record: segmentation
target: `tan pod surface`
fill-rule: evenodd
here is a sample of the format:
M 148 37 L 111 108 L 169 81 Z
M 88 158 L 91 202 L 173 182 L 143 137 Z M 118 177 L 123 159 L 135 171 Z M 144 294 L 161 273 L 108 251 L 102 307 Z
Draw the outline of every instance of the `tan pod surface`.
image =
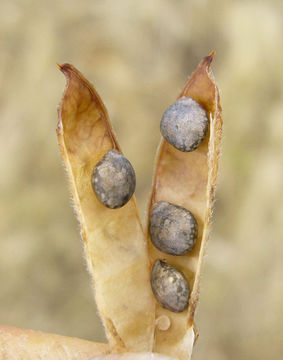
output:
M 38 359 L 43 360 L 48 360 L 52 359 L 61 360 L 84 360 L 90 357 L 109 353 L 110 349 L 108 344 L 96 343 L 80 339 L 57 335 L 53 334 L 49 334 L 38 331 L 17 328 L 5 326 L 0 326 L 0 360 L 34 360 Z

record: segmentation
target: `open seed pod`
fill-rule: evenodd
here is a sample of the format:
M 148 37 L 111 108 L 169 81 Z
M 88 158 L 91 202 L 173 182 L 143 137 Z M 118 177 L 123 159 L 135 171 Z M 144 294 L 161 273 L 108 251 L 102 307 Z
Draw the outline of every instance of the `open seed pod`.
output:
M 221 111 L 218 91 L 210 71 L 210 65 L 213 58 L 213 53 L 202 60 L 178 98 L 190 97 L 204 109 L 209 120 L 208 130 L 205 137 L 195 150 L 183 153 L 162 139 L 157 160 L 149 207 L 149 215 L 153 205 L 161 200 L 188 209 L 196 219 L 198 226 L 198 236 L 193 250 L 182 256 L 175 256 L 163 253 L 157 249 L 148 240 L 148 250 L 134 198 L 130 199 L 128 203 L 119 209 L 109 209 L 100 202 L 92 191 L 90 179 L 95 166 L 109 150 L 120 150 L 108 118 L 106 110 L 97 93 L 86 79 L 72 66 L 67 64 L 59 66 L 67 78 L 67 87 L 59 110 L 58 139 L 69 177 L 76 210 L 81 226 L 89 269 L 95 285 L 97 306 L 104 325 L 111 349 L 115 352 L 142 352 L 152 351 L 184 360 L 190 359 L 196 335 L 193 319 L 198 300 L 200 277 L 209 229 L 214 194 L 215 190 L 222 128 Z M 150 268 L 157 259 L 162 259 L 183 273 L 191 290 L 188 308 L 180 313 L 175 313 L 165 308 L 156 301 L 150 288 Z
M 210 70 L 210 65 L 214 55 L 213 53 L 203 59 L 184 87 L 178 98 L 189 97 L 196 101 L 205 110 L 210 123 L 206 136 L 197 148 L 190 152 L 183 152 L 170 145 L 166 140 L 162 140 L 158 153 L 149 208 L 150 215 L 152 206 L 160 201 L 165 201 L 188 209 L 194 216 L 198 224 L 198 235 L 194 249 L 190 252 L 183 256 L 173 256 L 160 251 L 153 246 L 148 236 L 149 254 L 152 265 L 158 259 L 164 259 L 183 273 L 189 282 L 191 292 L 188 309 L 177 314 L 165 309 L 160 303 L 156 302 L 156 318 L 167 323 L 166 330 L 157 324 L 155 335 L 154 351 L 184 360 L 190 358 L 193 345 L 197 336 L 194 324 L 194 315 L 199 296 L 200 278 L 208 236 L 217 176 L 222 128 L 221 108 L 219 100 L 219 93 Z
M 208 234 L 218 166 L 222 124 L 218 90 L 210 71 L 210 64 L 213 58 L 213 53 L 203 60 L 186 84 L 179 98 L 189 97 L 194 100 L 205 110 L 210 123 L 206 137 L 193 152 L 181 152 L 163 139 L 159 151 L 150 201 L 149 212 L 154 204 L 160 201 L 166 201 L 185 208 L 192 212 L 198 224 L 198 236 L 194 250 L 183 256 L 173 256 L 160 252 L 148 241 L 149 257 L 145 245 L 144 236 L 134 197 L 121 209 L 112 210 L 102 205 L 94 195 L 89 181 L 94 167 L 109 150 L 120 150 L 110 124 L 106 110 L 97 93 L 86 79 L 73 67 L 67 64 L 60 66 L 67 78 L 67 87 L 59 110 L 58 137 L 60 146 L 70 180 L 75 206 L 81 225 L 88 265 L 95 284 L 97 305 L 111 346 L 114 351 L 153 351 L 181 359 L 189 359 L 196 336 L 193 320 L 199 293 L 200 275 Z M 149 265 L 162 258 L 182 272 L 188 281 L 191 292 L 188 309 L 180 313 L 174 313 L 162 307 L 154 298 L 150 288 L 149 273 Z M 153 339 L 154 325 L 156 325 L 154 344 Z
M 57 128 L 58 140 L 71 186 L 75 209 L 80 223 L 88 266 L 95 288 L 95 296 L 99 313 L 103 322 L 110 345 L 113 351 L 151 351 L 153 344 L 154 316 L 154 302 L 150 285 L 150 267 L 145 237 L 134 197 L 129 200 L 123 207 L 116 209 L 110 209 L 99 201 L 92 188 L 91 179 L 94 168 L 109 150 L 121 151 L 111 127 L 107 112 L 99 96 L 92 86 L 79 71 L 69 64 L 59 65 L 60 70 L 64 73 L 67 79 L 67 86 L 59 110 L 59 120 Z

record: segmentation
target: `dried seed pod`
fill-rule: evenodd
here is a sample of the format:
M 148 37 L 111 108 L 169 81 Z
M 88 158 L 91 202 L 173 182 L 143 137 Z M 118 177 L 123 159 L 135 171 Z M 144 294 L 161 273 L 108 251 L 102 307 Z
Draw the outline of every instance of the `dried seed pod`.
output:
M 185 310 L 188 306 L 188 302 L 190 293 L 189 285 L 183 273 L 177 269 L 173 266 L 168 264 L 164 261 L 157 259 L 153 267 L 151 278 L 151 285 L 154 295 L 158 301 L 165 308 L 174 312 L 181 312 Z
M 205 111 L 196 101 L 188 97 L 183 97 L 167 108 L 161 120 L 160 129 L 162 136 L 172 145 L 179 150 L 185 152 L 190 152 L 196 149 L 203 140 L 207 132 L 209 121 Z
M 203 59 L 182 90 L 177 99 L 192 98 L 205 109 L 209 122 L 209 133 L 195 151 L 187 152 L 182 152 L 163 139 L 160 146 L 157 158 L 151 198 L 149 205 L 149 215 L 155 203 L 164 201 L 175 204 L 180 204 L 191 211 L 197 220 L 198 228 L 198 239 L 193 251 L 189 252 L 184 256 L 175 256 L 172 260 L 172 256 L 165 253 L 162 257 L 169 263 L 173 260 L 173 265 L 185 272 L 190 285 L 190 299 L 187 311 L 176 314 L 172 312 L 170 316 L 171 326 L 165 331 L 155 328 L 155 342 L 153 351 L 171 356 L 180 360 L 191 360 L 193 345 L 197 337 L 194 322 L 194 316 L 198 302 L 200 290 L 200 280 L 203 267 L 204 257 L 209 232 L 218 168 L 218 162 L 222 130 L 221 108 L 218 89 L 214 81 L 210 66 L 213 57 L 213 53 Z M 149 252 L 151 263 L 160 258 L 160 252 L 152 243 L 148 232 Z M 160 303 L 156 303 L 156 317 L 168 316 L 168 310 L 163 308 Z
M 129 201 L 135 191 L 136 179 L 134 170 L 131 164 L 122 154 L 115 150 L 109 150 L 106 154 L 97 164 L 94 169 L 91 180 L 93 189 L 98 199 L 106 206 L 113 209 L 122 207 Z
M 163 201 L 161 201 L 153 206 L 149 219 L 149 231 L 152 243 L 160 250 L 168 254 L 175 255 L 183 255 L 192 250 L 196 242 L 197 236 L 197 223 L 194 217 L 190 211 L 182 207 Z
M 69 178 L 75 207 L 80 223 L 87 263 L 95 289 L 95 297 L 98 311 L 103 323 L 111 351 L 115 353 L 124 352 L 151 352 L 153 345 L 156 302 L 153 295 L 149 280 L 150 274 L 150 265 L 147 248 L 145 244 L 145 237 L 135 200 L 133 195 L 126 205 L 116 211 L 112 211 L 101 203 L 94 194 L 91 184 L 91 179 L 95 165 L 99 163 L 106 153 L 114 149 L 120 152 L 120 147 L 113 131 L 107 111 L 97 92 L 86 78 L 75 68 L 71 64 L 58 65 L 60 69 L 66 76 L 67 84 L 59 110 L 59 119 L 57 129 L 58 140 Z M 139 300 L 133 302 L 133 294 Z

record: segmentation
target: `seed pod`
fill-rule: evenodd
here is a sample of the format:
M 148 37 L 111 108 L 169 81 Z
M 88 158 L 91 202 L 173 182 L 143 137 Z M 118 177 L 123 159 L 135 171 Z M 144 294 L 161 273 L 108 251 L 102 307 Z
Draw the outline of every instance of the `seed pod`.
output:
M 109 150 L 97 164 L 94 169 L 91 180 L 93 189 L 99 201 L 107 207 L 114 209 L 119 208 L 126 204 L 132 196 L 135 190 L 136 181 L 134 169 L 131 164 L 122 154 L 115 150 Z
M 171 311 L 176 312 L 180 312 L 184 311 L 187 307 L 190 293 L 189 285 L 183 273 L 177 269 L 173 266 L 168 264 L 164 261 L 157 259 L 153 267 L 151 278 L 151 286 L 155 297 L 160 304 L 165 308 Z
M 205 111 L 194 99 L 187 97 L 183 97 L 167 108 L 161 120 L 160 129 L 162 136 L 173 146 L 179 150 L 185 152 L 190 152 L 196 149 L 203 140 L 207 131 L 209 122 Z
M 192 250 L 196 242 L 198 231 L 197 223 L 194 217 L 190 211 L 184 208 L 164 201 L 160 201 L 152 207 L 149 220 L 149 231 L 152 243 L 160 250 L 168 254 L 175 255 L 183 255 Z

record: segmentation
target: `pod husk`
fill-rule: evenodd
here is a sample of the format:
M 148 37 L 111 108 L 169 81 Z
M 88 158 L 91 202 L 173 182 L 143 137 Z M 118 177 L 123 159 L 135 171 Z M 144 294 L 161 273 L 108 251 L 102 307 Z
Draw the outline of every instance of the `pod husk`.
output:
M 149 217 L 152 205 L 159 201 L 166 201 L 183 207 L 192 212 L 198 223 L 198 237 L 195 248 L 189 253 L 183 256 L 174 256 L 163 253 L 153 246 L 148 235 L 149 253 L 151 265 L 158 259 L 163 259 L 183 272 L 188 280 L 191 290 L 188 310 L 178 314 L 165 310 L 160 304 L 156 302 L 156 318 L 167 316 L 171 324 L 168 330 L 164 331 L 156 327 L 154 351 L 184 360 L 190 359 L 194 342 L 197 337 L 194 322 L 194 315 L 199 296 L 200 278 L 209 231 L 214 196 L 218 169 L 218 162 L 222 130 L 222 122 L 219 92 L 209 67 L 215 53 L 211 54 L 203 59 L 185 85 L 178 98 L 191 97 L 196 101 L 206 110 L 210 123 L 209 130 L 204 140 L 197 149 L 191 152 L 181 152 L 164 140 L 161 141 L 157 159 L 148 213 Z
M 123 353 L 121 354 L 114 354 L 100 355 L 93 357 L 92 358 L 87 360 L 175 360 L 170 357 L 165 356 L 160 354 L 152 353 Z
M 59 110 L 59 120 L 57 128 L 58 139 L 71 187 L 75 210 L 80 221 L 82 237 L 89 270 L 94 284 L 96 301 L 99 313 L 102 319 L 111 349 L 116 352 L 123 351 L 133 352 L 142 351 L 146 352 L 152 350 L 154 325 L 154 301 L 150 287 L 150 270 L 146 240 L 141 223 L 134 197 L 124 206 L 119 209 L 108 209 L 98 201 L 91 186 L 91 175 L 95 165 L 111 148 L 121 151 L 110 123 L 107 112 L 99 96 L 92 86 L 79 71 L 69 64 L 58 65 L 61 71 L 65 74 L 67 81 L 66 89 Z
M 69 360 L 73 359 L 80 360 L 84 360 L 90 357 L 109 354 L 110 350 L 109 345 L 101 343 L 95 343 L 90 341 L 58 335 L 45 333 L 38 331 L 5 326 L 0 326 L 0 359 L 23 360 L 46 359 L 52 359 Z

